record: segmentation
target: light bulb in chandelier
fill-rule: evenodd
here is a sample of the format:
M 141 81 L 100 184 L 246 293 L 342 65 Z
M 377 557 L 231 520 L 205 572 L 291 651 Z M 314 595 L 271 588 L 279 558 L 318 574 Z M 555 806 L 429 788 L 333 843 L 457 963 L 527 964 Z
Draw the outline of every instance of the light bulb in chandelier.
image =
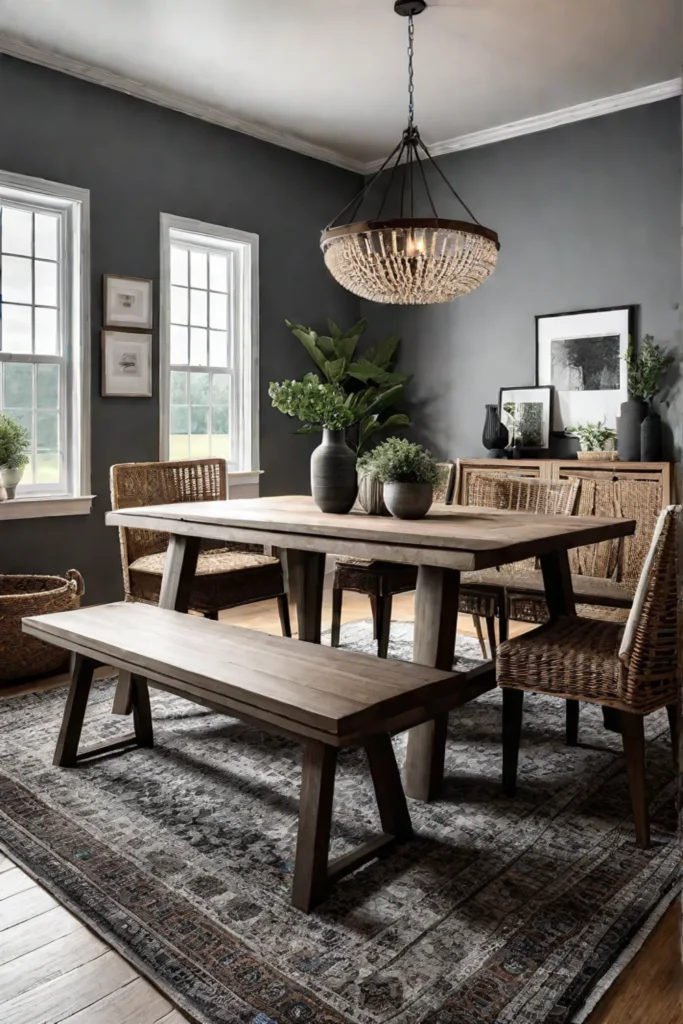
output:
M 321 246 L 327 267 L 341 285 L 360 297 L 383 303 L 402 304 L 428 304 L 446 302 L 473 291 L 488 278 L 496 267 L 500 246 L 496 232 L 482 226 L 455 190 L 424 144 L 414 121 L 413 55 L 414 16 L 426 8 L 425 0 L 396 0 L 395 11 L 408 17 L 409 119 L 400 141 L 375 175 L 354 200 L 349 203 L 322 233 Z M 451 220 L 439 217 L 428 185 L 427 173 L 437 173 L 472 221 Z M 363 204 L 381 180 L 384 186 L 381 202 L 373 220 L 354 220 Z M 416 183 L 421 184 L 432 216 L 425 218 L 415 217 Z M 399 217 L 383 219 L 382 214 L 392 198 L 399 201 Z M 350 223 L 335 225 L 351 207 Z

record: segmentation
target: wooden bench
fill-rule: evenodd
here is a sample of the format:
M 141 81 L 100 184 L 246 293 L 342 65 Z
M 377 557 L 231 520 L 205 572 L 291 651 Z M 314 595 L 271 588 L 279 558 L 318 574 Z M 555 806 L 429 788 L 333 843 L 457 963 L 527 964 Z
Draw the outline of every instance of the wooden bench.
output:
M 72 678 L 54 758 L 56 766 L 75 766 L 84 759 L 136 746 L 152 747 L 153 731 L 147 684 L 304 743 L 299 823 L 292 902 L 306 913 L 324 898 L 328 885 L 412 836 L 411 823 L 390 736 L 394 733 L 425 722 L 495 686 L 495 673 L 489 664 L 464 673 L 446 672 L 410 663 L 391 661 L 256 632 L 142 604 L 121 603 L 23 619 L 24 632 L 74 652 Z M 384 833 L 356 850 L 328 864 L 333 794 L 338 749 L 362 745 L 366 751 Z M 94 669 L 101 663 L 131 674 L 134 733 L 113 742 L 78 751 L 80 737 Z

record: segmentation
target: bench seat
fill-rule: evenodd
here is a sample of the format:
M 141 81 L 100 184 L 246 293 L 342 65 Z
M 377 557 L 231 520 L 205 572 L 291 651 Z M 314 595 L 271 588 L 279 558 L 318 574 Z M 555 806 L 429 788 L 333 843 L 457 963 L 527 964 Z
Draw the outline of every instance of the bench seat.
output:
M 75 653 L 72 679 L 54 759 L 59 767 L 74 767 L 83 759 L 134 746 L 153 746 L 153 732 L 147 684 L 304 743 L 299 832 L 293 891 L 293 904 L 307 912 L 323 898 L 328 884 L 413 834 L 390 734 L 425 722 L 495 686 L 495 673 L 489 664 L 464 673 L 447 672 L 411 663 L 391 661 L 261 633 L 143 604 L 124 602 L 23 619 L 24 632 Z M 384 834 L 355 852 L 327 865 L 337 750 L 354 745 L 366 747 Z M 94 668 L 103 663 L 130 674 L 134 733 L 117 741 L 79 751 L 80 737 Z

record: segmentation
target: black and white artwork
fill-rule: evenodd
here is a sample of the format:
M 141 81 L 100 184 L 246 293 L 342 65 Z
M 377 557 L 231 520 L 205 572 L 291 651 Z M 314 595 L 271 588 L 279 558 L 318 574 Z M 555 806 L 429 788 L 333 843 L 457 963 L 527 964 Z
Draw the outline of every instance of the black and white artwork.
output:
M 529 449 L 549 448 L 550 425 L 552 406 L 552 387 L 529 387 L 527 388 L 502 388 L 500 394 L 500 420 L 508 429 L 510 447 Z
M 620 404 L 628 398 L 625 357 L 630 336 L 634 334 L 634 306 L 536 317 L 537 384 L 555 387 L 555 396 L 552 429 L 562 433 L 566 427 L 588 422 L 603 422 L 608 428 L 615 429 Z
M 149 279 L 104 275 L 104 319 L 106 327 L 118 327 L 151 329 L 153 325 L 153 316 L 152 297 L 153 281 Z
M 102 396 L 107 397 L 152 397 L 152 367 L 151 363 L 152 341 L 151 335 L 119 331 L 103 331 L 102 336 Z

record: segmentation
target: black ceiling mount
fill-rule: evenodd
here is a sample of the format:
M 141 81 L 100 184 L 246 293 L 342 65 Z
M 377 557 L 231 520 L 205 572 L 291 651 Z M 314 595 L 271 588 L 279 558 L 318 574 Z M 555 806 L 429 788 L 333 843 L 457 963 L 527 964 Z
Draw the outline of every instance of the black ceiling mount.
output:
M 394 7 L 395 12 L 400 15 L 405 17 L 414 16 L 423 12 L 427 6 L 426 0 L 395 0 Z

